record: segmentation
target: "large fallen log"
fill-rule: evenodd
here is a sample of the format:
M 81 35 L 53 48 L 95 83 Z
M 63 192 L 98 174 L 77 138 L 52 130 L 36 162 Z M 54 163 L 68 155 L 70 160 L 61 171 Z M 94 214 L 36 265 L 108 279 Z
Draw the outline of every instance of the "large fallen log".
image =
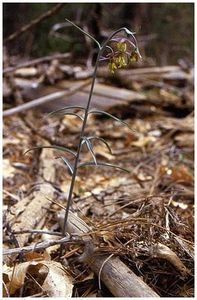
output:
M 82 259 L 85 263 L 89 263 L 90 268 L 98 275 L 108 288 L 115 297 L 159 297 L 159 295 L 155 292 L 139 277 L 128 268 L 118 257 L 106 255 L 102 255 L 96 256 L 93 250 L 93 244 L 91 245 L 92 241 L 89 236 L 85 238 L 88 243 L 88 248 L 90 252 L 85 254 L 83 259 Z M 81 219 L 73 213 L 69 212 L 67 227 L 67 231 L 70 233 L 74 233 L 80 235 L 90 232 L 91 228 Z M 60 225 L 63 226 L 64 216 L 64 212 L 61 212 L 58 217 Z

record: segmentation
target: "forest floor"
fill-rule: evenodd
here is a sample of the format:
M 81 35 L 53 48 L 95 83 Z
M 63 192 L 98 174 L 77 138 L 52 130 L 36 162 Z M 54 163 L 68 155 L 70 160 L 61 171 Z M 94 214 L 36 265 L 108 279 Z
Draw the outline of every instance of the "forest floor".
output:
M 62 107 L 64 101 L 65 105 L 77 104 L 84 105 L 87 98 L 89 79 L 55 79 L 55 83 L 42 86 L 41 95 L 29 98 L 38 98 L 50 92 L 69 91 L 77 84 L 76 90 L 62 99 L 48 102 L 34 109 L 8 115 L 4 117 L 3 164 L 3 191 L 4 259 L 3 273 L 4 285 L 4 296 L 26 297 L 31 296 L 41 297 L 45 296 L 106 297 L 117 297 L 121 292 L 116 290 L 112 275 L 111 282 L 105 281 L 105 272 L 109 272 L 104 264 L 96 272 L 94 266 L 94 257 L 111 258 L 116 257 L 153 291 L 162 297 L 194 297 L 194 126 L 193 103 L 193 80 L 188 71 L 183 71 L 177 65 L 170 69 L 150 68 L 148 72 L 138 70 L 124 70 L 114 79 L 106 77 L 104 71 L 100 73 L 92 105 L 106 110 L 127 122 L 131 129 L 107 117 L 93 116 L 89 118 L 86 130 L 88 135 L 104 138 L 112 149 L 112 154 L 101 141 L 94 141 L 94 150 L 98 161 L 106 162 L 127 169 L 129 173 L 113 168 L 86 166 L 78 171 L 74 189 L 72 212 L 89 227 L 89 231 L 81 235 L 70 232 L 70 241 L 63 244 L 63 253 L 60 253 L 61 223 L 61 211 L 65 209 L 70 185 L 70 176 L 66 167 L 60 157 L 63 153 L 49 148 L 24 153 L 27 149 L 41 145 L 48 146 L 53 145 L 66 146 L 75 152 L 78 143 L 81 125 L 81 120 L 73 116 L 46 117 L 46 112 Z M 81 158 L 85 161 L 92 160 L 91 155 L 84 145 Z M 88 248 L 84 234 L 91 245 L 91 252 Z M 127 280 L 126 272 L 121 281 Z M 42 242 L 40 250 L 35 249 Z M 8 101 L 6 109 L 11 107 Z

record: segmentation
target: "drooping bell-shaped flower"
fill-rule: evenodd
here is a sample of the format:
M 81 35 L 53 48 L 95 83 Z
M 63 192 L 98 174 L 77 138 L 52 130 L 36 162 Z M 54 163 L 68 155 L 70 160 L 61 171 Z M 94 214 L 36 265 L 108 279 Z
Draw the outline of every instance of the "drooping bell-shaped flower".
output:
M 110 40 L 109 44 L 106 48 L 105 55 L 100 59 L 103 60 L 108 61 L 108 66 L 111 73 L 116 73 L 114 72 L 118 69 L 124 68 L 130 64 L 130 63 L 139 61 L 141 58 L 136 42 L 134 43 L 128 38 L 124 37 L 114 37 L 114 38 Z

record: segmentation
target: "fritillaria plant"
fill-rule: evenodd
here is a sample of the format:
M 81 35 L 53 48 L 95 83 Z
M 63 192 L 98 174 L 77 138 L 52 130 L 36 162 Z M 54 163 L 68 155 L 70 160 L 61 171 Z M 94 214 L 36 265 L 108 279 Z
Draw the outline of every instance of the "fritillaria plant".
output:
M 60 157 L 71 174 L 71 181 L 65 213 L 62 235 L 64 236 L 66 232 L 66 226 L 68 218 L 69 210 L 72 204 L 73 190 L 78 169 L 85 166 L 101 166 L 115 168 L 128 172 L 129 171 L 116 165 L 98 161 L 94 152 L 92 141 L 95 140 L 99 141 L 105 144 L 105 145 L 111 154 L 111 149 L 107 142 L 102 138 L 95 136 L 85 136 L 85 130 L 89 115 L 96 114 L 104 114 L 128 127 L 129 127 L 127 123 L 113 115 L 101 110 L 95 109 L 91 109 L 90 105 L 93 93 L 98 68 L 100 61 L 106 61 L 108 64 L 109 70 L 112 74 L 118 69 L 128 66 L 130 63 L 138 61 L 141 57 L 138 48 L 136 39 L 133 32 L 124 27 L 121 28 L 115 31 L 101 45 L 95 38 L 72 22 L 66 19 L 67 21 L 97 44 L 98 48 L 98 52 L 92 77 L 91 90 L 90 88 L 89 96 L 86 107 L 78 106 L 70 106 L 64 107 L 49 114 L 50 115 L 62 114 L 65 115 L 73 115 L 81 119 L 82 125 L 78 144 L 77 151 L 75 152 L 66 147 L 55 146 L 39 146 L 29 149 L 26 153 L 32 150 L 43 148 L 52 148 L 63 152 L 72 154 L 74 158 L 74 163 L 70 162 L 66 156 L 60 156 Z M 87 161 L 81 162 L 80 158 L 81 150 L 84 144 L 90 152 L 92 157 L 92 161 Z M 83 116 L 79 115 L 75 111 L 83 111 Z

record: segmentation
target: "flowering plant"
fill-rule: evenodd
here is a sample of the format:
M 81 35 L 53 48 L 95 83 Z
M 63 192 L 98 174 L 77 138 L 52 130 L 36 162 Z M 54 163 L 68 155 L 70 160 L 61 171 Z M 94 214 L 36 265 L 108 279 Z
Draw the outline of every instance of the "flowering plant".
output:
M 69 211 L 72 201 L 73 190 L 78 169 L 85 166 L 98 166 L 111 167 L 128 172 L 130 171 L 116 165 L 98 161 L 94 152 L 94 148 L 92 144 L 92 140 L 95 139 L 105 144 L 111 153 L 111 149 L 107 142 L 102 138 L 95 136 L 86 136 L 85 131 L 87 121 L 90 114 L 103 114 L 125 125 L 131 129 L 127 123 L 113 115 L 104 111 L 90 108 L 90 103 L 92 98 L 98 67 L 100 61 L 108 61 L 109 70 L 113 73 L 118 69 L 125 67 L 134 61 L 138 61 L 141 57 L 138 49 L 137 42 L 133 33 L 125 27 L 119 29 L 112 33 L 102 45 L 92 36 L 72 22 L 68 20 L 66 20 L 97 44 L 98 48 L 98 52 L 92 77 L 92 82 L 86 107 L 78 106 L 68 106 L 53 112 L 49 115 L 60 114 L 71 114 L 76 116 L 82 120 L 82 124 L 77 151 L 75 152 L 66 147 L 62 147 L 54 145 L 52 146 L 39 146 L 29 149 L 28 151 L 40 148 L 52 148 L 63 152 L 72 154 L 74 157 L 74 163 L 72 163 L 64 156 L 60 157 L 71 174 L 71 181 L 65 214 L 63 230 L 62 235 L 64 236 L 66 231 L 66 227 Z M 85 144 L 90 152 L 93 159 L 92 161 L 85 161 L 80 162 L 81 147 Z M 79 110 L 83 111 L 83 116 L 77 114 L 74 110 Z M 121 33 L 126 34 L 126 37 L 117 35 Z

